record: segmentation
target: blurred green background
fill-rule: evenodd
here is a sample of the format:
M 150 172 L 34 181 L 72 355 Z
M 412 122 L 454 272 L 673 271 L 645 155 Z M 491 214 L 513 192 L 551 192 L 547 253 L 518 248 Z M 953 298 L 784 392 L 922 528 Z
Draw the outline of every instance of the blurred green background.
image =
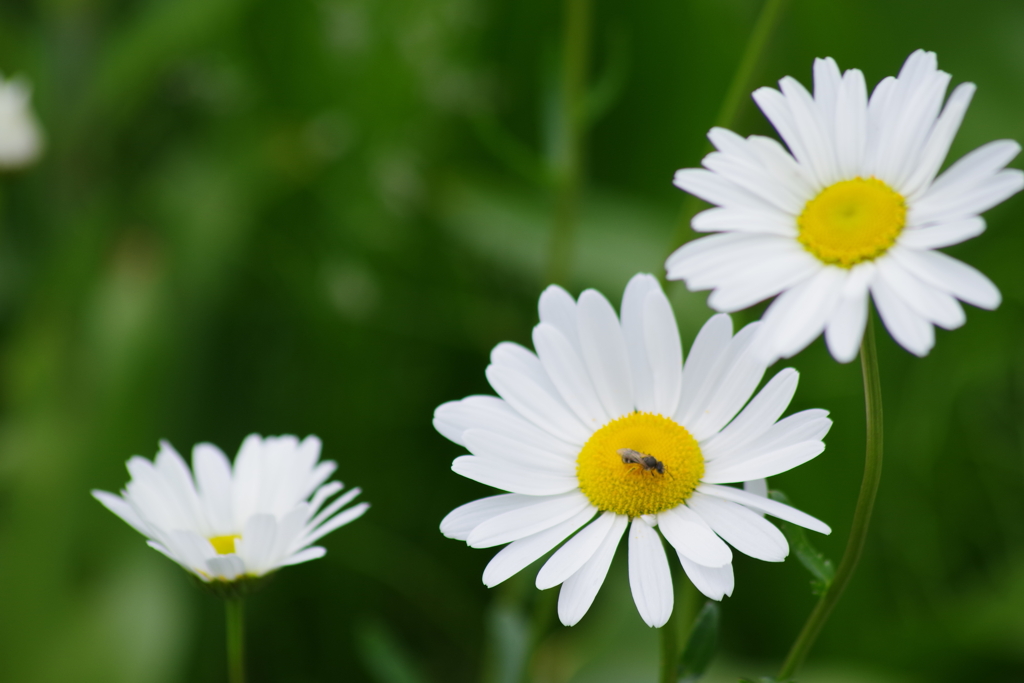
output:
M 248 605 L 249 659 L 253 682 L 513 683 L 518 643 L 544 601 L 532 587 L 533 571 L 489 592 L 479 578 L 491 554 L 442 537 L 437 524 L 450 509 L 491 491 L 448 470 L 460 449 L 432 431 L 435 405 L 488 389 L 483 372 L 490 348 L 502 339 L 527 343 L 546 276 L 554 202 L 549 169 L 559 143 L 556 106 L 563 3 L 533 0 L 0 0 L 0 70 L 29 77 L 50 145 L 40 165 L 0 178 L 0 678 L 11 682 L 198 683 L 224 680 L 222 607 L 87 494 L 91 487 L 117 491 L 127 479 L 123 462 L 134 453 L 152 457 L 161 437 L 187 452 L 196 441 L 213 441 L 232 454 L 248 432 L 319 434 L 345 483 L 362 486 L 373 507 L 364 519 L 325 538 L 327 558 L 286 570 Z M 939 337 L 929 358 L 914 359 L 885 336 L 880 340 L 886 419 L 886 469 L 865 560 L 800 679 L 810 683 L 1024 681 L 1024 231 L 1024 198 L 989 211 L 986 235 L 947 251 L 987 272 L 1005 294 L 998 312 L 969 311 L 966 328 Z M 567 287 L 598 287 L 616 302 L 631 274 L 662 271 L 685 196 L 670 185 L 673 170 L 696 164 L 762 4 L 755 0 L 690 0 L 628 3 L 595 0 L 591 67 L 596 119 L 586 138 L 586 185 Z M 808 84 L 813 57 L 830 55 L 877 83 L 918 47 L 938 51 L 941 68 L 980 85 L 951 157 L 992 139 L 1024 137 L 1024 3 L 1014 0 L 792 0 L 757 66 L 753 85 L 769 85 L 788 73 Z M 836 421 L 823 456 L 771 483 L 835 529 L 818 547 L 837 560 L 846 539 L 863 461 L 863 408 L 859 366 L 834 364 L 819 341 L 791 362 L 804 376 L 792 409 L 827 407 Z M 529 678 L 540 683 L 654 681 L 658 638 L 636 615 L 620 556 L 592 610 L 576 628 L 552 627 L 530 664 Z M 781 565 L 738 559 L 736 594 L 723 602 L 723 642 L 709 682 L 773 673 L 814 601 L 806 572 L 792 557 Z M 705 295 L 670 289 L 687 348 L 706 316 Z M 771 131 L 747 96 L 734 127 L 745 135 Z

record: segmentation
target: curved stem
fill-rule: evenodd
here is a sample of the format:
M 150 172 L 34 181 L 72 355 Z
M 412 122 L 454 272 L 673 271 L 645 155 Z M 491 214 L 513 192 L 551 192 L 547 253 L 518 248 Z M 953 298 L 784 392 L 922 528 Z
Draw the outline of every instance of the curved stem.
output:
M 744 53 L 731 82 L 714 123 L 715 127 L 733 128 L 745 94 L 750 90 L 753 75 L 785 4 L 786 0 L 766 0 L 759 15 Z M 690 222 L 700 206 L 701 200 L 691 194 L 686 196 L 678 223 L 673 233 L 671 246 L 673 250 L 684 242 L 690 230 Z
M 225 599 L 226 613 L 228 675 L 229 683 L 244 683 L 245 679 L 244 668 L 244 624 L 243 603 L 242 599 Z
M 586 119 L 585 104 L 592 7 L 591 0 L 565 0 L 565 26 L 563 40 L 563 56 L 560 105 L 560 128 L 553 163 L 553 180 L 555 188 L 555 213 L 548 273 L 548 283 L 564 283 L 568 273 L 578 217 L 583 180 L 584 136 Z
M 860 353 L 865 395 L 867 441 L 864 472 L 849 539 L 843 556 L 834 578 L 808 618 L 803 628 L 790 650 L 778 676 L 779 681 L 794 675 L 803 663 L 833 609 L 853 575 L 862 554 L 880 481 L 883 452 L 883 423 L 880 379 L 875 345 L 873 316 L 870 311 Z

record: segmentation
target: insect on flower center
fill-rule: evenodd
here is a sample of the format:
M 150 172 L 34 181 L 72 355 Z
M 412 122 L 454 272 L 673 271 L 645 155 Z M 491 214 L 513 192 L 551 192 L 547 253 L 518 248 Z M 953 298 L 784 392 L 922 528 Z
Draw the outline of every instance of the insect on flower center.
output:
M 210 538 L 209 541 L 217 553 L 222 555 L 235 553 L 235 542 L 242 537 L 239 535 L 223 535 Z
M 595 506 L 602 510 L 633 517 L 660 512 L 678 506 L 690 496 L 704 475 L 704 460 L 697 442 L 686 429 L 672 420 L 657 414 L 637 412 L 611 421 L 593 434 L 583 447 L 577 458 L 577 476 L 581 490 Z
M 903 229 L 906 219 L 906 204 L 904 198 L 882 181 L 875 178 L 858 178 L 836 183 L 824 189 L 813 199 L 808 202 L 798 218 L 799 241 L 817 258 L 827 264 L 850 268 L 861 262 L 875 259 L 883 254 L 892 246 Z

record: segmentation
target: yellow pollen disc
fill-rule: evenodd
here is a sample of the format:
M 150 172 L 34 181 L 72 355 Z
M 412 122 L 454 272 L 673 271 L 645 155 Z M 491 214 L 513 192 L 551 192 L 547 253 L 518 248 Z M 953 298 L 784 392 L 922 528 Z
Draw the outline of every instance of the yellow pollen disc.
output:
M 668 418 L 656 414 L 636 412 L 612 421 L 594 433 L 582 448 L 577 460 L 577 476 L 581 490 L 598 509 L 634 517 L 656 513 L 676 507 L 688 498 L 700 482 L 704 472 L 704 460 L 697 442 L 685 428 Z M 619 449 L 629 449 L 643 455 L 652 457 L 663 465 L 663 473 L 635 462 L 623 462 Z
M 798 219 L 799 234 L 798 239 L 812 254 L 825 263 L 849 268 L 861 262 L 874 259 L 882 255 L 892 246 L 904 227 L 906 218 L 906 204 L 903 197 L 883 182 L 874 178 L 856 178 L 836 183 L 824 189 L 813 199 L 808 202 Z
M 211 538 L 209 540 L 217 553 L 222 555 L 227 554 L 231 554 L 235 552 L 235 541 L 242 537 L 239 535 L 224 535 Z

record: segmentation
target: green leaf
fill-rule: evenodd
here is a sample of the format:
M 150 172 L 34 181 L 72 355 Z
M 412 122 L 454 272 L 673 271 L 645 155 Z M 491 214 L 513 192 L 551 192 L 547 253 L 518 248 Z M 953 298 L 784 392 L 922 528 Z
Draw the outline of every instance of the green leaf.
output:
M 772 677 L 759 677 L 755 679 L 744 678 L 740 679 L 739 683 L 794 683 L 793 679 L 776 679 Z
M 720 616 L 720 608 L 718 603 L 714 601 L 708 601 L 697 616 L 682 656 L 678 671 L 678 683 L 691 683 L 698 680 L 702 677 L 712 660 L 717 646 Z
M 798 560 L 814 577 L 811 582 L 812 592 L 816 595 L 821 595 L 830 586 L 835 574 L 835 568 L 833 563 L 813 546 L 803 528 L 788 522 L 781 521 L 780 526 Z M 769 495 L 770 498 L 784 504 L 791 505 L 787 496 L 782 491 L 772 490 Z

